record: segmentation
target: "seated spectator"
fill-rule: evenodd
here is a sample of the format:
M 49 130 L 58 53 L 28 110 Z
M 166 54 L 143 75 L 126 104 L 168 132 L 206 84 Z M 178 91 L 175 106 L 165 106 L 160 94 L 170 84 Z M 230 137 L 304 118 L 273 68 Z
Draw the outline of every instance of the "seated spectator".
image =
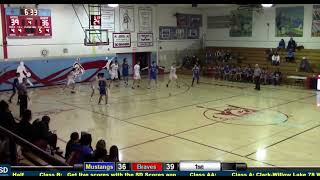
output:
M 236 81 L 237 78 L 236 77 L 237 68 L 234 66 L 231 68 L 231 80 Z
M 13 116 L 10 110 L 9 109 L 9 104 L 2 100 L 0 103 L 0 118 L 1 116 L 0 122 L 0 126 L 1 126 L 13 132 L 17 131 L 16 130 L 16 124 Z
M 295 58 L 295 54 L 293 50 L 291 48 L 290 50 L 289 48 L 288 53 L 286 57 L 286 62 L 294 62 Z
M 220 68 L 220 79 L 223 80 L 224 76 L 224 66 L 221 65 Z
M 268 49 L 266 51 L 266 57 L 267 61 L 271 61 L 270 62 L 272 61 L 272 57 L 274 54 L 274 52 L 272 48 Z
M 276 52 L 272 57 L 272 65 L 276 66 L 280 65 L 280 55 Z
M 82 133 L 81 136 L 80 140 L 80 144 L 75 146 L 66 162 L 70 165 L 78 164 L 82 164 L 86 159 L 90 159 L 91 155 L 92 157 L 93 150 L 91 146 L 92 141 L 92 137 L 91 134 L 86 133 Z
M 273 81 L 275 86 L 277 85 L 281 85 L 280 84 L 282 78 L 282 74 L 279 69 L 279 68 L 274 72 L 273 77 Z
M 93 153 L 92 158 L 92 162 L 108 162 L 109 158 L 109 156 L 107 154 L 106 146 L 106 142 L 103 140 L 99 140 L 96 145 L 96 149 Z
M 110 149 L 110 152 L 108 162 L 119 162 L 119 151 L 117 146 L 113 145 Z
M 229 80 L 231 72 L 230 71 L 229 65 L 227 65 L 224 67 L 223 76 L 224 81 L 225 80 Z
M 309 62 L 306 57 L 303 57 L 301 61 L 300 66 L 299 68 L 300 72 L 310 72 L 308 73 L 313 72 L 312 68 Z
M 242 70 L 240 66 L 236 68 L 236 81 L 242 81 Z
M 35 128 L 34 128 L 30 122 L 31 122 L 32 118 L 32 113 L 29 109 L 25 110 L 22 116 L 22 118 L 19 124 L 18 123 L 17 134 L 26 140 L 32 143 L 36 140 Z
M 75 147 L 75 146 L 79 145 L 79 134 L 77 132 L 73 132 L 70 136 L 70 140 L 68 142 L 66 146 L 65 155 L 65 159 L 68 159 L 70 156 L 72 152 L 72 151 Z
M 292 37 L 291 37 L 288 43 L 287 49 L 289 52 L 290 48 L 294 53 L 296 51 L 297 45 L 295 39 L 294 41 Z
M 286 45 L 284 39 L 280 39 L 282 40 L 280 41 L 278 46 L 278 50 L 283 49 L 287 48 L 286 47 Z
M 62 155 L 62 153 L 57 146 L 57 140 L 58 138 L 56 134 L 50 131 L 49 125 L 50 121 L 50 117 L 46 116 L 43 116 L 41 121 L 35 121 L 33 124 L 36 131 L 35 133 L 36 135 L 36 142 L 41 144 L 42 145 L 46 144 L 50 146 L 51 150 L 52 153 L 56 153 L 60 155 Z
M 228 50 L 227 50 L 224 57 L 224 62 L 230 62 L 228 61 L 232 60 L 232 56 L 230 51 Z
M 267 85 L 268 83 L 268 71 L 264 68 L 263 67 L 261 77 L 261 81 L 263 85 Z

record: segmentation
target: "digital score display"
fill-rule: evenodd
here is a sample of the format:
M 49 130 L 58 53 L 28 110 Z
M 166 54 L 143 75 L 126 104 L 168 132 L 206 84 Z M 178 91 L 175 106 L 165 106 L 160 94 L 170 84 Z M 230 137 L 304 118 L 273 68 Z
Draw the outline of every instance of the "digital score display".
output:
M 47 9 L 30 9 L 22 8 L 24 9 L 16 8 L 6 8 L 6 18 L 7 30 L 8 38 L 19 38 L 30 37 L 28 38 L 37 37 L 52 37 L 51 11 Z
M 91 25 L 94 26 L 101 26 L 101 16 L 99 15 L 91 15 Z

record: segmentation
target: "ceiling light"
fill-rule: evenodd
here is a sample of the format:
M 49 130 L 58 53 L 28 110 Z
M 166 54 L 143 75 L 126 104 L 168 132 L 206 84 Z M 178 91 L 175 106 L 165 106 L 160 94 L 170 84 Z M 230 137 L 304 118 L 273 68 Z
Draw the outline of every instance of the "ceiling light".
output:
M 119 6 L 119 4 L 108 4 L 108 6 L 114 8 Z
M 273 4 L 262 4 L 261 3 L 262 7 L 268 8 L 273 7 Z

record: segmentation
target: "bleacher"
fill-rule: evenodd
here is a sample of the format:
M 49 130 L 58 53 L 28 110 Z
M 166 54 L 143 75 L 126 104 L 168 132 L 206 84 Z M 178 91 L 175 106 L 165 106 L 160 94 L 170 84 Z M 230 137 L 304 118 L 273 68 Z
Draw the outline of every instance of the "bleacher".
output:
M 258 63 L 262 68 L 267 68 L 271 71 L 275 71 L 278 67 L 282 73 L 283 73 L 284 77 L 291 76 L 302 76 L 306 77 L 308 76 L 317 75 L 320 71 L 320 50 L 312 49 L 305 49 L 296 51 L 295 56 L 296 62 L 292 63 L 285 62 L 285 58 L 288 53 L 284 50 L 280 50 L 279 54 L 281 58 L 281 62 L 280 66 L 272 66 L 270 62 L 265 58 L 267 57 L 266 52 L 266 48 L 251 48 L 231 47 L 207 47 L 206 49 L 207 53 L 209 51 L 214 52 L 218 50 L 230 50 L 234 54 L 238 54 L 238 56 L 243 58 L 240 63 L 239 61 L 239 65 L 247 65 L 249 64 L 253 66 Z M 299 72 L 299 67 L 302 57 L 307 57 L 313 69 L 314 73 Z

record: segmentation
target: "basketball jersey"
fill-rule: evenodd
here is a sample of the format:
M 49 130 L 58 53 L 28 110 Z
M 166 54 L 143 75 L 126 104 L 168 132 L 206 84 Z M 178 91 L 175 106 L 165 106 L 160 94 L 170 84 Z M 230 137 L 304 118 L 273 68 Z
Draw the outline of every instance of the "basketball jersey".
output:
M 123 76 L 128 76 L 129 72 L 129 65 L 127 64 L 123 64 L 122 68 L 122 72 Z
M 158 66 L 156 65 L 152 65 L 150 68 L 150 74 L 155 75 L 157 74 Z
M 134 67 L 134 72 L 136 75 L 140 74 L 140 65 L 136 64 Z
M 106 81 L 104 80 L 99 80 L 99 88 L 101 89 L 105 89 L 106 87 Z
M 198 76 L 200 72 L 200 68 L 198 67 L 194 67 L 193 70 L 193 74 Z
M 172 66 L 171 65 L 170 74 L 172 75 L 176 75 L 176 68 Z

